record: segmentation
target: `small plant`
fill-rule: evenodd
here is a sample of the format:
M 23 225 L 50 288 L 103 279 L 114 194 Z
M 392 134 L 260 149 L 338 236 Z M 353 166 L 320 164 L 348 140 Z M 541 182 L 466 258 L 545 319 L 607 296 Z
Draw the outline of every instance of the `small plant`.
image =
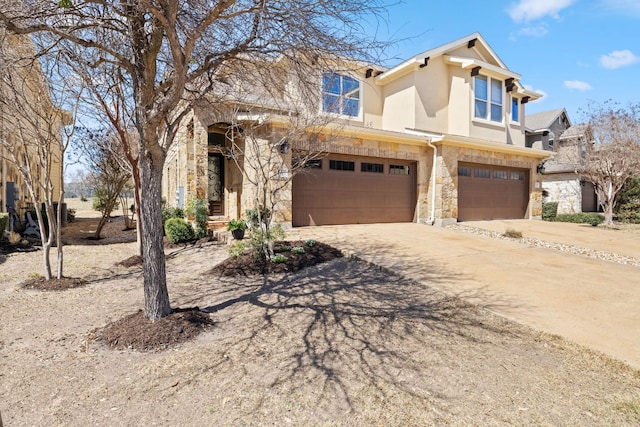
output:
M 276 263 L 283 263 L 287 261 L 287 257 L 281 254 L 278 254 L 271 257 L 271 262 Z
M 67 222 L 69 222 L 70 223 L 75 221 L 76 215 L 76 209 L 70 208 L 68 209 L 67 210 Z
M 83 195 L 80 197 L 80 201 L 83 202 L 87 202 L 88 200 L 86 196 Z
M 505 232 L 503 234 L 504 237 L 513 238 L 518 238 L 518 239 L 523 237 L 521 232 L 517 230 L 509 228 L 507 228 Z
M 291 247 L 291 252 L 295 254 L 301 254 L 305 253 L 305 249 L 302 247 L 293 247 L 292 249 Z
M 312 239 L 309 239 L 305 241 L 305 245 L 310 246 L 308 247 L 313 247 L 316 243 L 316 241 Z
M 198 238 L 203 237 L 207 235 L 208 209 L 208 204 L 207 200 L 203 199 L 190 199 L 184 212 L 189 218 L 193 218 L 196 225 L 196 234 Z
M 30 272 L 29 277 L 33 279 L 37 279 L 41 277 L 42 276 L 38 273 L 37 273 L 33 272 L 35 273 L 31 273 Z
M 558 202 L 544 202 L 542 206 L 542 219 L 547 221 L 551 221 L 556 217 L 558 208 Z
M 241 230 L 245 230 L 248 228 L 247 224 L 244 220 L 240 219 L 231 219 L 227 224 L 227 229 L 228 231 Z
M 246 247 L 243 241 L 238 241 L 234 243 L 229 247 L 229 254 L 234 257 L 239 257 L 245 251 Z
M 190 223 L 181 218 L 171 218 L 166 221 L 164 226 L 165 232 L 170 242 L 174 244 L 189 241 L 194 239 L 195 235 L 193 228 Z
M 0 240 L 3 238 L 8 224 L 9 218 L 9 214 L 7 213 L 0 213 Z

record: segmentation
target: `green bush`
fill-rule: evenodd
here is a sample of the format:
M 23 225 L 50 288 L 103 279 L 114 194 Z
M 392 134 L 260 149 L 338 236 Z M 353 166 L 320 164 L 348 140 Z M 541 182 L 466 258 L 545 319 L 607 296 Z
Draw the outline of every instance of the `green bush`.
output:
M 164 227 L 165 233 L 170 242 L 175 244 L 176 243 L 186 242 L 194 239 L 195 235 L 193 228 L 190 223 L 181 218 L 170 218 L 165 222 Z
M 591 224 L 592 226 L 596 226 L 604 222 L 604 218 L 601 214 L 595 213 L 576 213 L 572 214 L 564 214 L 558 215 L 552 220 L 558 222 L 564 222 L 584 224 Z
M 8 213 L 0 213 L 0 240 L 4 238 L 4 235 L 7 228 L 9 217 Z
M 208 204 L 207 200 L 203 199 L 190 199 L 185 210 L 185 214 L 190 217 L 194 218 L 196 225 L 196 233 L 199 238 L 203 237 L 207 235 L 208 209 Z
M 617 202 L 614 211 L 618 220 L 622 222 L 631 223 L 640 223 L 640 179 L 636 178 L 631 178 L 627 180 L 617 196 Z
M 70 208 L 68 209 L 67 210 L 67 222 L 70 223 L 75 221 L 76 217 L 76 209 Z
M 547 221 L 551 221 L 556 217 L 557 213 L 558 206 L 558 202 L 545 202 L 542 206 L 542 219 Z
M 183 218 L 185 217 L 183 209 L 182 209 L 178 207 L 171 207 L 167 208 L 165 207 L 162 211 L 162 216 L 163 224 L 165 224 L 168 219 L 173 218 Z

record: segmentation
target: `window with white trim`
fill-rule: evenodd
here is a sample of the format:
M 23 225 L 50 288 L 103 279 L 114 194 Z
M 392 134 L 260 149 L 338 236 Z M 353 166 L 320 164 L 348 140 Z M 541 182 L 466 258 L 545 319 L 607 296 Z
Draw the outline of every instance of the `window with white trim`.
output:
M 350 77 L 334 73 L 324 73 L 322 81 L 323 99 L 323 111 L 351 117 L 358 117 L 360 110 L 360 91 L 361 93 L 360 83 L 357 79 Z
M 514 97 L 512 97 L 511 116 L 513 122 L 519 122 L 519 111 L 520 103 L 518 98 Z
M 474 107 L 475 108 L 474 117 L 495 122 L 502 123 L 503 119 L 503 81 L 485 76 L 479 75 L 474 77 L 474 96 L 475 100 Z

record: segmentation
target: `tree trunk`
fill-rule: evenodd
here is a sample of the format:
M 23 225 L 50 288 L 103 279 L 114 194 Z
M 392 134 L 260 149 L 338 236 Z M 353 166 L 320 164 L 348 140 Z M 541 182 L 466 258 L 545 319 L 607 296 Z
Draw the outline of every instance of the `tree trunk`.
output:
M 143 256 L 142 247 L 142 231 L 141 208 L 141 199 L 140 195 L 141 189 L 140 174 L 139 169 L 136 165 L 132 165 L 132 176 L 134 183 L 134 199 L 136 218 L 137 247 L 137 251 L 140 256 Z
M 56 233 L 57 259 L 57 272 L 56 277 L 60 280 L 63 276 L 63 246 L 61 237 L 62 231 L 61 232 L 62 224 L 62 208 L 64 201 L 64 193 L 65 192 L 61 191 L 59 199 L 57 215 L 56 222 L 57 224 L 56 229 Z
M 613 226 L 613 216 L 614 200 L 607 200 L 604 213 L 605 224 L 609 226 Z
M 139 157 L 142 184 L 141 191 L 141 203 L 140 208 L 141 214 L 138 219 L 142 226 L 142 244 L 145 309 L 145 316 L 153 321 L 169 314 L 171 310 L 166 281 L 166 269 L 163 243 L 161 185 L 162 181 L 162 170 L 164 162 L 164 156 L 159 148 L 154 152 L 149 151 Z

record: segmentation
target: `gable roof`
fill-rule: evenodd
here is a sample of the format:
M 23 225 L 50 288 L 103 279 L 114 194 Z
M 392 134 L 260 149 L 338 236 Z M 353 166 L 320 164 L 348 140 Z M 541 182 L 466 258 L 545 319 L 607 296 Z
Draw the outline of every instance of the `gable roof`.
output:
M 548 129 L 555 120 L 563 113 L 564 113 L 569 123 L 569 127 L 571 124 L 568 115 L 564 107 L 559 109 L 549 110 L 525 116 L 526 129 L 529 131 L 533 131 L 544 130 Z
M 587 122 L 571 126 L 564 131 L 560 137 L 560 141 L 561 140 L 586 137 L 590 130 L 590 126 Z
M 469 35 L 445 44 L 423 52 L 410 58 L 378 75 L 375 79 L 376 84 L 380 85 L 384 85 L 416 70 L 427 65 L 429 60 L 439 56 L 445 56 L 445 62 L 452 65 L 456 65 L 462 68 L 471 70 L 475 67 L 480 67 L 489 71 L 505 79 L 509 78 L 513 78 L 518 89 L 518 92 L 534 100 L 542 97 L 542 94 L 527 89 L 519 82 L 521 75 L 514 72 L 509 69 L 481 35 L 480 33 L 476 32 Z M 482 60 L 470 57 L 462 57 L 447 55 L 465 46 L 483 51 L 478 53 Z

